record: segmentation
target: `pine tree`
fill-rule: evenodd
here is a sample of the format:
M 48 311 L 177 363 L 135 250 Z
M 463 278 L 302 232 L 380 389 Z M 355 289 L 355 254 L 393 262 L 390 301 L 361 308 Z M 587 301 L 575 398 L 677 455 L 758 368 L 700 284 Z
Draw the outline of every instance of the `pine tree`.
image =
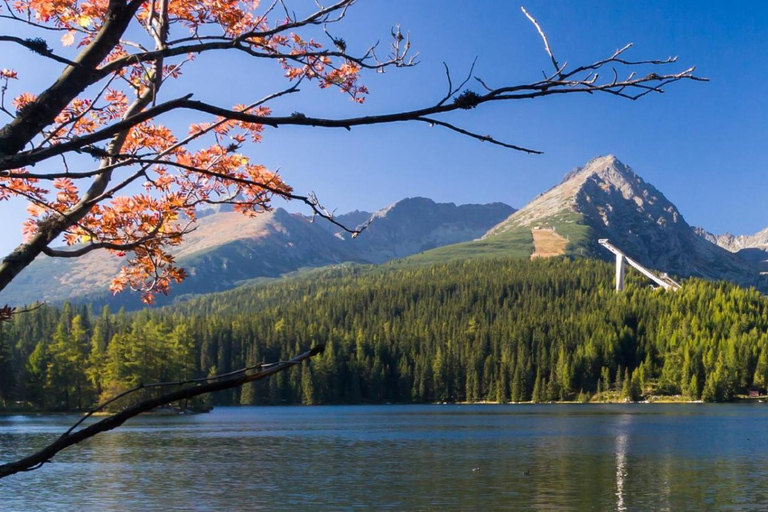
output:
M 755 370 L 753 378 L 753 385 L 763 390 L 765 390 L 768 385 L 768 347 L 762 347 L 760 353 Z
M 311 371 L 309 365 L 303 364 L 301 371 L 301 377 L 302 403 L 306 405 L 310 405 L 315 403 L 314 390 L 314 385 Z
M 691 380 L 688 387 L 689 392 L 689 396 L 692 400 L 696 400 L 700 399 L 701 395 L 699 389 L 699 384 L 698 379 L 696 375 L 692 375 Z
M 630 374 L 628 368 L 625 368 L 625 371 L 621 391 L 621 396 L 622 400 L 627 401 L 633 401 L 632 387 L 632 383 Z
M 544 401 L 544 385 L 543 378 L 538 370 L 537 372 L 531 400 L 534 403 L 540 403 Z

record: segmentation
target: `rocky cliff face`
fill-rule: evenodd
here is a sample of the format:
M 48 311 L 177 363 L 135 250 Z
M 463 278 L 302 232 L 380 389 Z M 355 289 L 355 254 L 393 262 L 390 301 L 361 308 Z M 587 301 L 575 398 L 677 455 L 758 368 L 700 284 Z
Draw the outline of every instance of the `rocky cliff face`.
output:
M 600 257 L 608 256 L 594 242 L 600 238 L 608 238 L 629 255 L 646 266 L 681 276 L 697 276 L 714 279 L 726 279 L 742 283 L 751 283 L 759 278 L 756 269 L 743 260 L 696 234 L 677 209 L 661 192 L 638 176 L 633 170 L 612 155 L 596 158 L 567 174 L 562 182 L 538 197 L 490 231 L 485 238 L 489 238 L 514 229 L 556 226 L 571 222 L 588 227 L 588 244 L 592 253 Z

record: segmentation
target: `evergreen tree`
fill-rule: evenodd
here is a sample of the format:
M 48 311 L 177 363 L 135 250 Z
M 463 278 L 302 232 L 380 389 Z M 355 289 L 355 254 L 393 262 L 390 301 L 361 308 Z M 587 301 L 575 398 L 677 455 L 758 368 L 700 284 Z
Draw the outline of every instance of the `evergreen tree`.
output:
M 168 308 L 112 314 L 105 308 L 97 316 L 84 306 L 43 307 L 0 325 L 0 402 L 19 402 L 46 409 L 85 408 L 141 383 L 183 380 L 232 371 L 258 362 L 289 359 L 313 343 L 326 342 L 326 352 L 310 364 L 241 390 L 216 395 L 219 404 L 409 402 L 488 400 L 521 402 L 577 399 L 596 394 L 599 401 L 612 397 L 611 385 L 621 383 L 615 393 L 636 399 L 645 394 L 676 394 L 712 401 L 731 400 L 753 386 L 765 388 L 768 376 L 768 300 L 757 292 L 726 284 L 690 280 L 675 294 L 656 293 L 629 280 L 626 294 L 607 293 L 612 269 L 602 262 L 555 260 L 531 261 L 493 260 L 369 270 L 343 269 L 316 272 L 310 279 L 297 278 L 193 299 Z

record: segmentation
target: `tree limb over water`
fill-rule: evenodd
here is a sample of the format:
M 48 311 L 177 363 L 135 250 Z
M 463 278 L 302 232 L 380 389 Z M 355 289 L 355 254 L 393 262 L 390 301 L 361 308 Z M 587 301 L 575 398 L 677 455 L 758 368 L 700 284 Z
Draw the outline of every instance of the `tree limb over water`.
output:
M 117 396 L 93 409 L 55 441 L 37 452 L 20 460 L 0 465 L 0 479 L 17 473 L 35 470 L 50 462 L 53 457 L 65 449 L 97 435 L 114 429 L 122 425 L 127 420 L 147 411 L 182 400 L 190 399 L 205 394 L 233 388 L 264 379 L 295 366 L 324 351 L 325 344 L 321 344 L 287 361 L 267 364 L 261 364 L 221 375 L 186 381 L 140 385 Z M 162 387 L 191 384 L 195 385 L 142 401 L 80 430 L 75 430 L 83 421 L 116 400 L 136 391 L 152 387 Z M 259 369 L 254 373 L 247 373 L 253 369 Z

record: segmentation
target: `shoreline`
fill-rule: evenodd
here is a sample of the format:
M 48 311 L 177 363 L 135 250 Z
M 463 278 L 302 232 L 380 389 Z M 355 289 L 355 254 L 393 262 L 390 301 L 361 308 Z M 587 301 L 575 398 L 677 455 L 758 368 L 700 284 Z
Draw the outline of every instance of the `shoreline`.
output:
M 672 396 L 670 397 L 657 397 L 651 400 L 631 401 L 621 401 L 615 400 L 580 402 L 579 401 L 515 402 L 482 401 L 466 402 L 433 402 L 415 403 L 411 402 L 403 403 L 384 402 L 380 403 L 363 403 L 351 404 L 345 403 L 309 404 L 267 404 L 245 405 L 221 405 L 217 407 L 289 407 L 293 406 L 310 407 L 345 406 L 430 405 L 438 406 L 443 405 L 494 405 L 498 406 L 535 405 L 628 405 L 661 404 L 668 405 L 679 404 L 683 405 L 698 404 L 749 404 L 768 403 L 768 397 L 748 398 L 744 396 L 728 402 L 705 402 L 701 400 L 688 400 Z M 0 409 L 0 416 L 26 415 L 30 416 L 35 415 L 82 416 L 89 411 L 68 411 L 30 410 L 22 409 L 6 410 Z M 151 416 L 180 416 L 202 414 L 206 413 L 178 413 L 162 409 L 157 411 L 149 411 L 141 414 Z M 101 411 L 91 415 L 95 417 L 104 417 L 113 414 Z

